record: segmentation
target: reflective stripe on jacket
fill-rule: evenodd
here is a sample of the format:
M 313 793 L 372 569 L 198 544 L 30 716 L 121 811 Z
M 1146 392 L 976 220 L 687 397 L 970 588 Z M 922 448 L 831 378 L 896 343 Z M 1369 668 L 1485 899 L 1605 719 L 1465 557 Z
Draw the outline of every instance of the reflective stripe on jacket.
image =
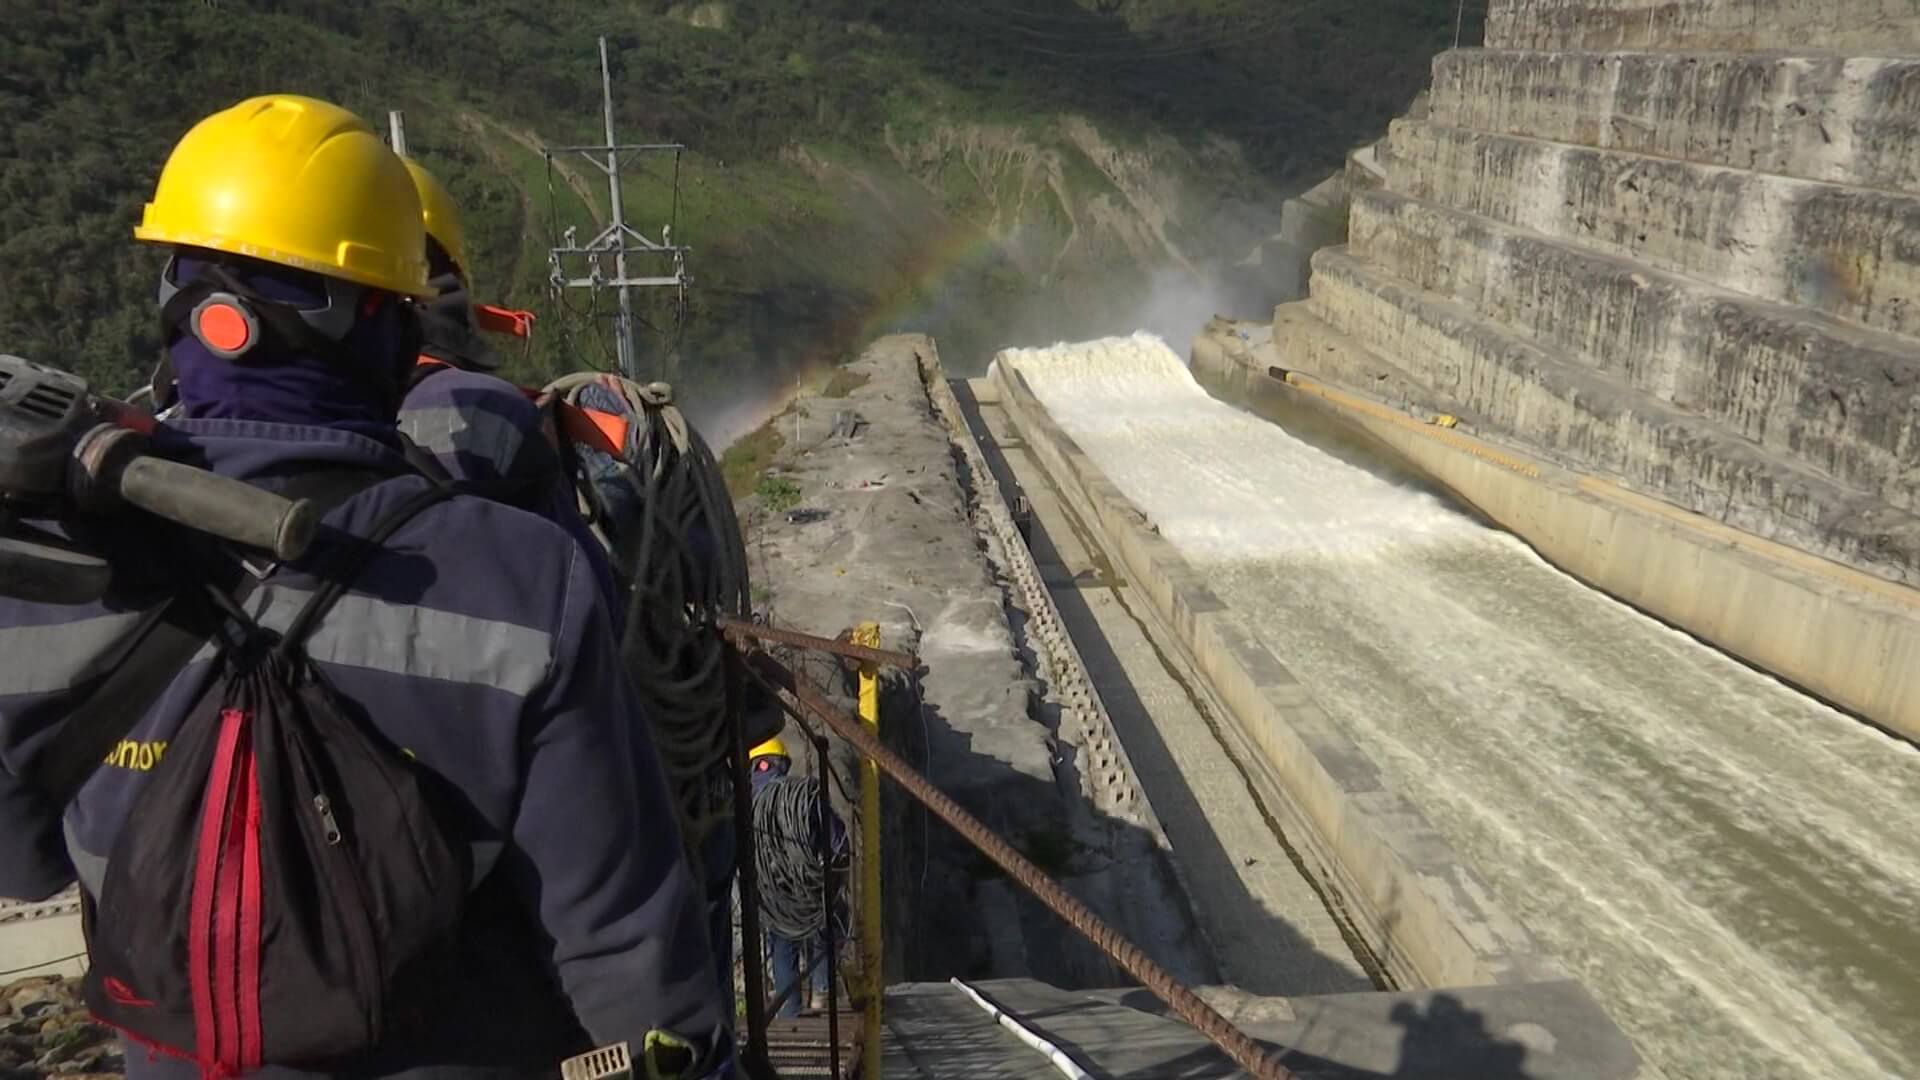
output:
M 718 1000 L 696 885 L 684 860 L 666 782 L 617 657 L 614 634 L 582 546 L 546 520 L 484 499 L 458 497 L 429 510 L 394 534 L 323 623 L 308 649 L 322 673 L 388 737 L 452 782 L 466 796 L 466 839 L 492 872 L 479 887 L 459 944 L 465 970 L 419 1030 L 395 1033 L 373 1058 L 344 1071 L 378 1076 L 426 1066 L 544 1069 L 590 1042 L 642 1044 L 647 1030 L 661 1026 L 700 1041 L 724 1040 L 730 1022 Z M 50 895 L 79 876 L 96 884 L 121 825 L 197 693 L 211 677 L 210 650 L 181 675 L 85 787 L 64 820 L 22 780 L 64 715 L 114 661 L 135 621 L 175 570 L 154 559 L 137 518 L 127 518 L 92 538 L 115 557 L 116 587 L 102 603 L 64 608 L 0 599 L 0 896 Z M 268 573 L 246 605 L 266 627 L 282 626 L 316 584 L 315 567 L 421 485 L 396 452 L 368 438 L 332 430 L 238 421 L 191 421 L 165 426 L 155 440 L 171 456 L 271 488 L 278 479 L 317 469 L 360 469 L 396 477 L 351 497 L 326 516 L 312 554 Z M 130 1076 L 164 1067 L 129 1054 Z
M 459 369 L 425 358 L 423 364 L 436 364 L 436 371 L 418 380 L 404 401 L 399 421 L 401 431 L 436 458 L 456 479 L 478 493 L 537 514 L 562 527 L 578 542 L 617 628 L 625 618 L 624 601 L 617 589 L 605 549 L 579 511 L 573 484 L 563 465 L 545 413 L 516 386 L 495 376 Z

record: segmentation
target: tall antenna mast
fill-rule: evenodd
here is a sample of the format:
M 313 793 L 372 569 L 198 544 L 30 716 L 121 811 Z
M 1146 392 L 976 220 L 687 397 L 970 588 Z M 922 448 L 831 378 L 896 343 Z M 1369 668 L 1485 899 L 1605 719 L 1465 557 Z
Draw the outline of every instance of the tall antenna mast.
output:
M 610 221 L 594 238 L 583 245 L 576 243 L 573 228 L 567 229 L 560 245 L 550 249 L 550 283 L 553 288 L 614 288 L 618 295 L 615 338 L 619 371 L 629 379 L 639 379 L 631 290 L 637 287 L 686 287 L 685 256 L 691 249 L 673 242 L 671 226 L 663 226 L 657 243 L 626 223 L 621 178 L 622 158 L 645 153 L 671 153 L 677 156 L 687 148 L 680 144 L 620 144 L 615 134 L 610 69 L 606 37 L 599 37 L 605 143 L 597 146 L 547 147 L 543 152 L 550 169 L 555 155 L 578 154 L 605 173 L 608 178 Z M 629 276 L 628 255 L 670 260 L 671 274 Z M 614 272 L 608 277 L 601 259 L 611 254 Z M 581 277 L 569 272 L 583 260 L 588 271 Z

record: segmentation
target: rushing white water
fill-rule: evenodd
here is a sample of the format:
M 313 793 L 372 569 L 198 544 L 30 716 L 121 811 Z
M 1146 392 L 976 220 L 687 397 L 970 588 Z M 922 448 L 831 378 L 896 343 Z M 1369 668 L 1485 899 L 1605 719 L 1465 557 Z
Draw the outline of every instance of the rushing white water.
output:
M 1920 753 L 1571 580 L 1504 533 L 1208 397 L 1160 340 L 1140 335 L 1052 349 L 1007 351 L 998 362 L 1020 370 L 1057 422 L 1237 609 L 1254 616 L 1268 645 L 1525 923 L 1594 992 L 1652 1062 L 1673 1078 L 1917 1077 L 1920 1062 Z

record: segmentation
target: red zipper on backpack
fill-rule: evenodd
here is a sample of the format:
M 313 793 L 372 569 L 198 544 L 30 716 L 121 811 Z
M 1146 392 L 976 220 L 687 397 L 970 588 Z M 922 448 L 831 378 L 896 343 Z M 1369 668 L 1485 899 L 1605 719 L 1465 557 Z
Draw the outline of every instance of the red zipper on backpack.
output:
M 251 713 L 229 708 L 221 712 L 221 732 L 205 795 L 193 882 L 189 939 L 189 971 L 196 1031 L 196 1057 L 206 1075 L 229 1076 L 258 1070 L 262 1057 L 260 986 L 262 911 L 260 848 L 261 807 Z

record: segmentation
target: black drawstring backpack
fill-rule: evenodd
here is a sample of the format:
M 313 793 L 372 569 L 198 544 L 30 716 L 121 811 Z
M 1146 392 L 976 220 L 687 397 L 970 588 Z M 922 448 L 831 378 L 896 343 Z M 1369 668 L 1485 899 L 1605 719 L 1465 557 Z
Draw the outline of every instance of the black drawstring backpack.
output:
M 95 1015 L 141 1046 L 197 1063 L 207 1077 L 231 1077 L 269 1065 L 321 1067 L 377 1046 L 410 1002 L 424 1001 L 462 913 L 472 874 L 470 851 L 447 826 L 437 778 L 381 735 L 357 706 L 337 693 L 304 654 L 303 645 L 371 556 L 404 522 L 452 493 L 437 485 L 402 503 L 322 575 L 323 585 L 280 637 L 249 622 L 229 600 L 221 606 L 242 625 L 241 645 L 224 644 L 213 684 L 187 716 L 116 838 L 100 894 L 88 904 L 89 967 L 83 993 Z M 144 641 L 127 663 L 152 675 L 167 665 L 176 674 L 196 649 L 195 634 L 174 627 L 166 646 Z

